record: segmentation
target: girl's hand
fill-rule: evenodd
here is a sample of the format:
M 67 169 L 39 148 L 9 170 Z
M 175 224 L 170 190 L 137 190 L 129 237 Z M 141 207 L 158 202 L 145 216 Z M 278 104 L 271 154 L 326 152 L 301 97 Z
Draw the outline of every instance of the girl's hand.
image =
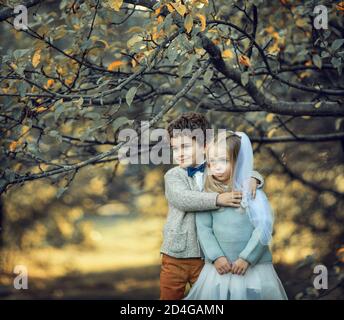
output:
M 250 182 L 250 191 L 252 195 L 253 199 L 254 199 L 256 195 L 256 191 L 259 181 L 255 178 L 251 177 Z
M 225 256 L 221 256 L 215 260 L 214 265 L 218 273 L 222 275 L 223 274 L 227 273 L 231 271 L 231 264 Z
M 247 270 L 249 266 L 249 264 L 246 260 L 239 258 L 233 263 L 232 268 L 232 272 L 233 274 L 244 275 Z

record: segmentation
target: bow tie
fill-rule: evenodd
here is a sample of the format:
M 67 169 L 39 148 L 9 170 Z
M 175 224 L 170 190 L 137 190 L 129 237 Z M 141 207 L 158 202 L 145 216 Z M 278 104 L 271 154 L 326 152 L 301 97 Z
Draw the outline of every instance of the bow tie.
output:
M 194 176 L 196 172 L 201 171 L 199 172 L 204 172 L 205 168 L 205 163 L 202 164 L 197 167 L 187 167 L 187 173 L 189 177 L 193 177 Z

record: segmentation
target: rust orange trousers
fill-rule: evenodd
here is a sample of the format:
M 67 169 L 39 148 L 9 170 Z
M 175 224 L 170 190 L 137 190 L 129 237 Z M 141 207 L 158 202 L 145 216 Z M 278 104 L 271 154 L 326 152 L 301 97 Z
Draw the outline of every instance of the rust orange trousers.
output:
M 197 279 L 204 265 L 204 260 L 200 258 L 176 258 L 162 253 L 160 276 L 160 300 L 181 300 L 184 296 L 185 291 L 187 283 L 189 283 L 191 287 Z

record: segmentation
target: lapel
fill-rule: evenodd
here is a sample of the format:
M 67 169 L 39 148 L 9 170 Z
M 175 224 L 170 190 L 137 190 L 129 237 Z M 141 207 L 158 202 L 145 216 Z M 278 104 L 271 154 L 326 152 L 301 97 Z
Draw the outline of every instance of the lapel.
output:
M 198 192 L 198 187 L 196 181 L 195 176 L 193 177 L 189 177 L 187 173 L 187 170 L 186 170 L 182 168 L 181 168 L 183 171 L 185 175 L 185 176 L 190 188 L 190 190 L 195 191 L 197 190 Z
M 188 176 L 188 178 L 190 182 L 191 190 L 196 191 L 198 191 L 198 187 L 197 185 L 195 176 L 191 177 Z

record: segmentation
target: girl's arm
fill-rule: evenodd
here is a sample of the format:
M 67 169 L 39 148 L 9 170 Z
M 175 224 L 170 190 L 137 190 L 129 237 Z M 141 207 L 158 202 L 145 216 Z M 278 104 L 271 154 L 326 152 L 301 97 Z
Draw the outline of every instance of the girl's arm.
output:
M 218 242 L 214 234 L 212 226 L 213 222 L 213 217 L 211 212 L 205 212 L 202 214 L 196 215 L 196 223 L 198 239 L 202 249 L 206 257 L 213 262 L 218 258 L 225 255 Z
M 249 265 L 255 265 L 265 251 L 268 247 L 267 245 L 263 245 L 260 241 L 259 237 L 259 233 L 260 231 L 256 228 L 255 228 L 246 246 L 241 252 L 238 257 L 241 258 L 245 260 L 251 264 Z
M 273 211 L 268 200 L 263 190 L 258 190 L 256 196 L 254 200 L 249 201 L 249 206 L 247 214 L 248 214 L 250 219 L 250 223 L 255 227 L 248 242 L 246 246 L 243 251 L 239 255 L 239 257 L 251 263 L 251 264 L 255 264 L 261 257 L 269 248 L 268 245 L 271 240 L 274 220 Z

